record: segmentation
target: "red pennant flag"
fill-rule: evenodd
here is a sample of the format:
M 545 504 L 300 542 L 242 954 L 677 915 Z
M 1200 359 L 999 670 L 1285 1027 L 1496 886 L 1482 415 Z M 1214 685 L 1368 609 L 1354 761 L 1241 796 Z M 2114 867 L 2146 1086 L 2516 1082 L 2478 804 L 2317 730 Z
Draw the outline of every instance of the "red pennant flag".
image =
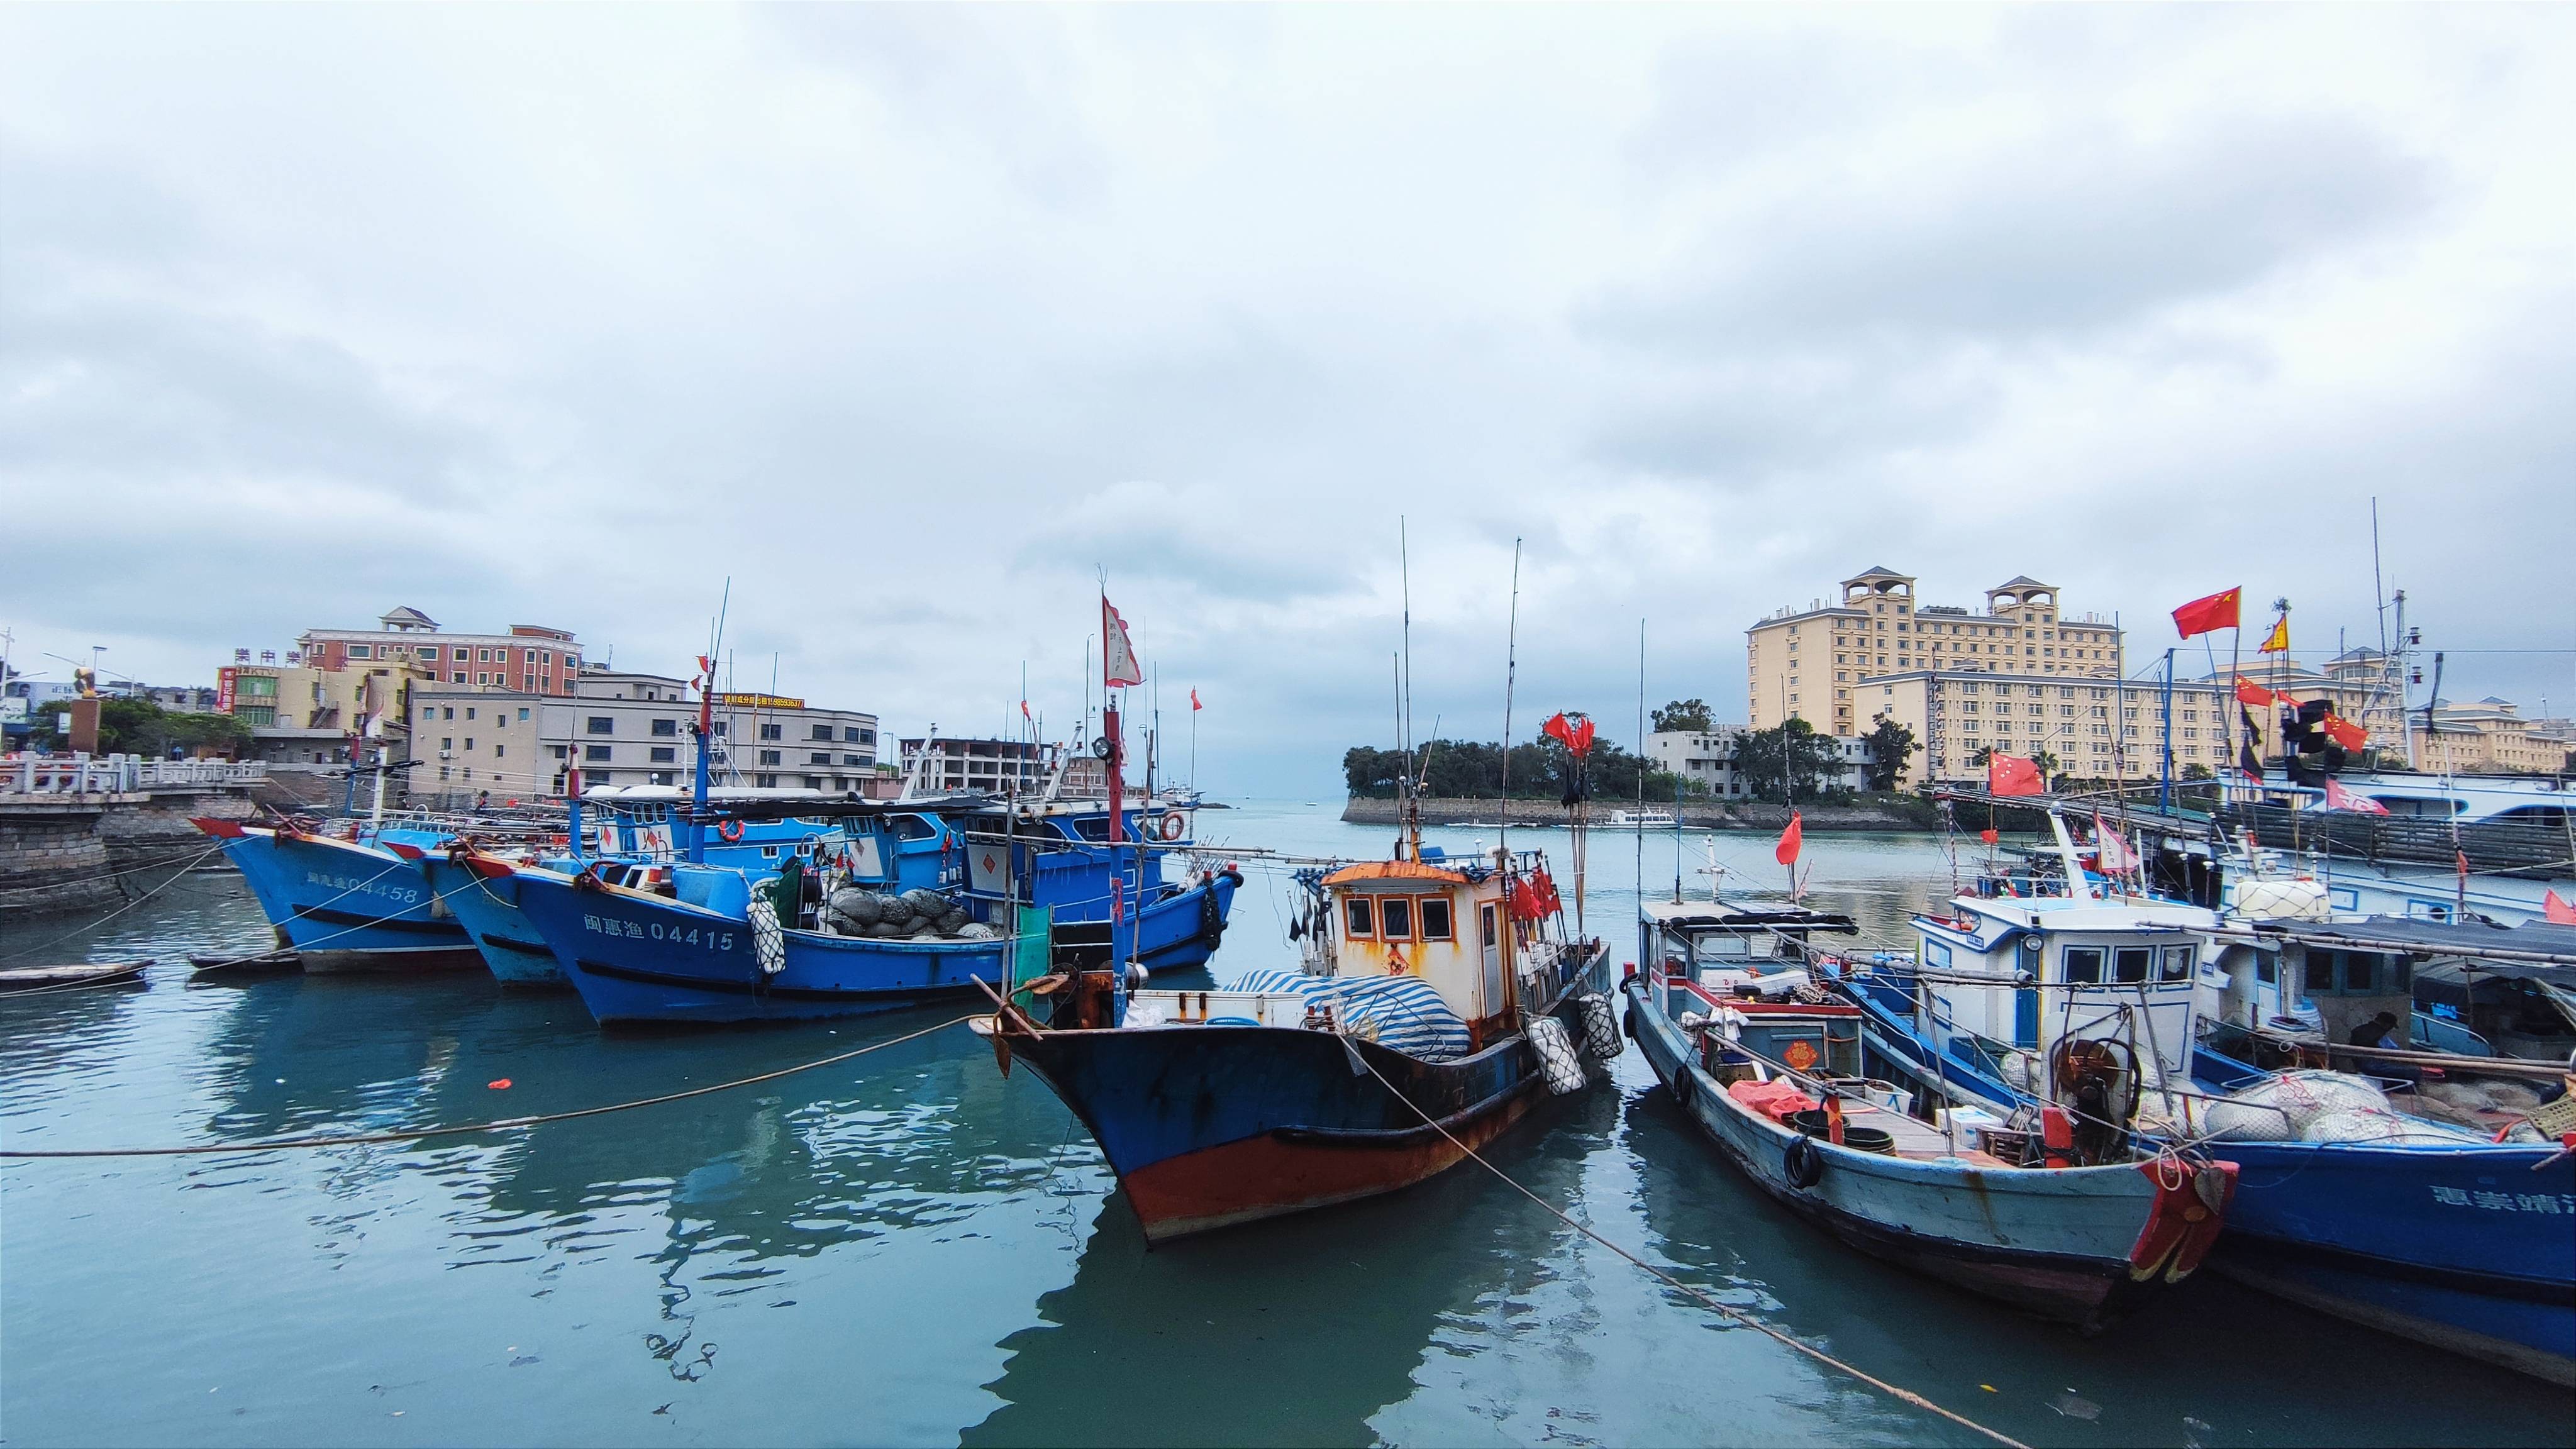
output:
M 2553 889 L 2548 889 L 2544 897 L 2544 918 L 2548 923 L 2576 925 L 2576 904 L 2572 904 L 2560 897 Z
M 1989 827 L 1979 831 L 1979 838 L 1986 845 L 1991 847 L 1999 841 L 1999 830 Z
M 2268 707 L 2283 698 L 2241 676 L 2236 677 L 2235 693 L 2242 705 L 2255 708 Z
M 1542 733 L 1560 740 L 1577 758 L 1586 755 L 1594 739 L 1595 729 L 1592 720 L 1581 714 L 1558 713 L 1542 724 Z
M 1803 841 L 1803 826 L 1801 813 L 1793 809 L 1792 819 L 1782 833 L 1775 848 L 1775 860 L 1785 866 L 1793 865 L 1800 855 Z
M 2345 790 L 2337 781 L 2330 777 L 2325 781 L 2323 808 L 2328 810 L 2380 815 L 2389 815 L 2387 807 L 2375 799 Z
M 2045 793 L 2046 787 L 2040 771 L 2033 760 L 1995 752 L 1989 755 L 1989 793 L 1999 796 L 2037 795 Z
M 2171 611 L 2180 637 L 2185 639 L 2221 628 L 2233 628 L 2239 625 L 2240 586 L 2190 602 Z
M 1196 691 L 1193 687 L 1190 691 L 1190 707 L 1194 713 L 1204 708 Z

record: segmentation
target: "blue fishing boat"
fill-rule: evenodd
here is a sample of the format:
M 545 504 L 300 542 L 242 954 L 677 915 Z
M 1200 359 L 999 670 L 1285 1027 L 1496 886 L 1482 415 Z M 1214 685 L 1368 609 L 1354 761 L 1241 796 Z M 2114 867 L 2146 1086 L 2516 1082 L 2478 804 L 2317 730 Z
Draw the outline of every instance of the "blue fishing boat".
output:
M 2529 1126 L 2468 1125 L 2439 1109 L 2445 1082 L 2416 1079 L 2427 1065 L 2452 1082 L 2527 1065 L 2403 1050 L 2411 1000 L 2404 942 L 2363 937 L 2327 940 L 2341 926 L 2225 922 L 2200 908 L 2126 893 L 2081 859 L 2061 819 L 2051 816 L 2063 868 L 2053 876 L 1988 880 L 1942 917 L 1917 917 L 1914 957 L 1845 962 L 1833 979 L 1862 1013 L 1871 1061 L 1936 1100 L 1989 1114 L 2024 1134 L 2050 1105 L 2073 1109 L 2080 1124 L 2158 1144 L 2220 1152 L 2239 1165 L 2238 1189 L 2211 1267 L 2310 1306 L 2563 1383 L 2576 1378 L 2576 1156 Z M 2277 1021 L 2323 1021 L 2307 1071 L 2280 1072 L 2229 1056 L 2220 1046 L 2265 1036 Z M 2347 1045 L 2350 1029 L 2383 1013 L 2398 1050 Z M 2358 1075 L 2358 1060 L 2383 1060 L 2409 1077 Z M 2493 1128 L 2531 1140 L 2491 1141 Z
M 333 835 L 288 824 L 267 827 L 208 817 L 193 823 L 221 843 L 227 859 L 239 870 L 270 921 L 282 949 L 294 951 L 306 970 L 324 972 L 377 968 L 406 969 L 475 968 L 483 961 L 466 929 L 440 901 L 417 869 L 417 858 L 395 850 L 397 845 L 423 849 L 442 844 L 448 835 L 440 829 L 391 826 Z
M 1909 1115 L 1910 1094 L 1861 1074 L 1860 1009 L 1825 997 L 1803 967 L 1812 932 L 1849 928 L 1848 920 L 1789 908 L 1649 901 L 1640 915 L 1641 969 L 1623 983 L 1629 1031 L 1681 1110 L 1724 1158 L 1776 1201 L 1853 1248 L 2046 1318 L 2092 1332 L 2195 1270 L 2224 1222 L 2235 1170 L 2231 1163 L 2120 1150 L 2090 1161 L 2054 1154 L 2026 1164 L 2018 1136 L 1942 1114 L 1939 1127 Z

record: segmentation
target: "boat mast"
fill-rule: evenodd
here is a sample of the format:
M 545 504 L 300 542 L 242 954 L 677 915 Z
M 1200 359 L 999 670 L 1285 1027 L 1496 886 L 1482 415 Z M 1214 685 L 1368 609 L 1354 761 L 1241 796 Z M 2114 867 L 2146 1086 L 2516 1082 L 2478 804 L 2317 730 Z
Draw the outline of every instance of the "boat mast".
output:
M 1415 780 L 1415 755 L 1410 712 L 1410 645 L 1409 542 L 1406 517 L 1399 515 L 1399 551 L 1401 606 L 1400 651 L 1397 663 L 1397 696 L 1399 747 L 1405 761 L 1405 784 L 1401 793 L 1402 833 L 1398 851 L 1399 858 L 1419 861 L 1421 852 L 1421 828 L 1418 790 Z M 1506 781 L 1508 768 L 1508 703 L 1506 715 Z
M 1516 634 L 1518 578 L 1522 540 L 1515 538 L 1507 634 L 1507 659 L 1506 698 L 1503 726 L 1501 773 L 1502 810 L 1498 832 L 1499 863 L 1507 875 L 1509 862 L 1508 831 L 1510 810 L 1509 779 L 1512 744 L 1512 720 L 1516 672 Z
M 711 631 L 709 652 L 699 660 L 701 707 L 696 729 L 697 743 L 687 860 L 693 864 L 703 864 L 705 857 L 705 812 L 709 794 L 713 690 L 716 658 L 720 656 L 722 632 L 729 607 L 730 581 L 725 581 L 718 617 Z

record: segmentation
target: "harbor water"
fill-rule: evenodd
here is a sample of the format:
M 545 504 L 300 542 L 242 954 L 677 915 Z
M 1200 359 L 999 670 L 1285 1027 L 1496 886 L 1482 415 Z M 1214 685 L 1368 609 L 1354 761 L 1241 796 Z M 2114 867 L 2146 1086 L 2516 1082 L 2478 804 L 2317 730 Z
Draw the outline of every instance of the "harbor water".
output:
M 1584 1237 L 1472 1163 L 1403 1194 L 1147 1250 L 1094 1147 L 1056 1097 L 955 1025 L 853 1061 L 709 1096 L 525 1129 L 357 1146 L 192 1156 L 0 1161 L 0 1438 L 12 1444 L 870 1443 L 1624 1444 L 1973 1443 L 1976 1437 L 1723 1319 Z M 2088 1340 L 1851 1254 L 1758 1195 L 1692 1135 L 1631 1049 L 1612 1087 L 1551 1103 L 1489 1151 L 1494 1166 L 1606 1237 L 1729 1304 L 2017 1439 L 2046 1445 L 2570 1444 L 2576 1412 L 2566 1391 L 2303 1311 L 2208 1275 Z M 937 1026 L 969 1008 L 770 1028 L 602 1033 L 570 993 L 502 991 L 483 973 L 187 984 L 187 954 L 262 949 L 269 931 L 238 876 L 209 870 L 146 880 L 154 894 L 86 933 L 57 918 L 0 929 L 9 964 L 155 956 L 149 987 L 0 998 L 0 1136 L 13 1149 L 143 1147 L 392 1130 L 566 1111 L 734 1080 Z M 1768 837 L 1600 831 L 1591 837 L 1586 923 L 1630 961 L 1637 890 L 1707 892 L 1710 840 L 1730 892 L 1780 888 Z M 1899 945 L 1905 915 L 1946 895 L 1954 867 L 1935 838 L 1809 835 L 1812 903 L 1856 915 L 1868 940 Z M 1384 856 L 1392 831 L 1340 824 L 1337 801 L 1206 812 L 1207 840 L 1305 855 Z M 1285 871 L 1244 852 L 1245 886 L 1212 976 L 1293 962 Z M 1552 853 L 1573 904 L 1565 831 L 1513 831 Z M 1495 836 L 1464 827 L 1430 835 L 1455 853 Z

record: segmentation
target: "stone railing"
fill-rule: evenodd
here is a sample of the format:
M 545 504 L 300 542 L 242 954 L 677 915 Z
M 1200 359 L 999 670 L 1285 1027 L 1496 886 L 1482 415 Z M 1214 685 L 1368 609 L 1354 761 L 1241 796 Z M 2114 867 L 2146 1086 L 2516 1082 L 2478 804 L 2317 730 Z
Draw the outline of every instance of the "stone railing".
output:
M 159 789 L 255 785 L 266 778 L 266 764 L 257 762 L 242 763 L 219 760 L 155 760 L 132 756 L 44 755 L 26 753 L 0 756 L 0 795 L 132 794 Z

